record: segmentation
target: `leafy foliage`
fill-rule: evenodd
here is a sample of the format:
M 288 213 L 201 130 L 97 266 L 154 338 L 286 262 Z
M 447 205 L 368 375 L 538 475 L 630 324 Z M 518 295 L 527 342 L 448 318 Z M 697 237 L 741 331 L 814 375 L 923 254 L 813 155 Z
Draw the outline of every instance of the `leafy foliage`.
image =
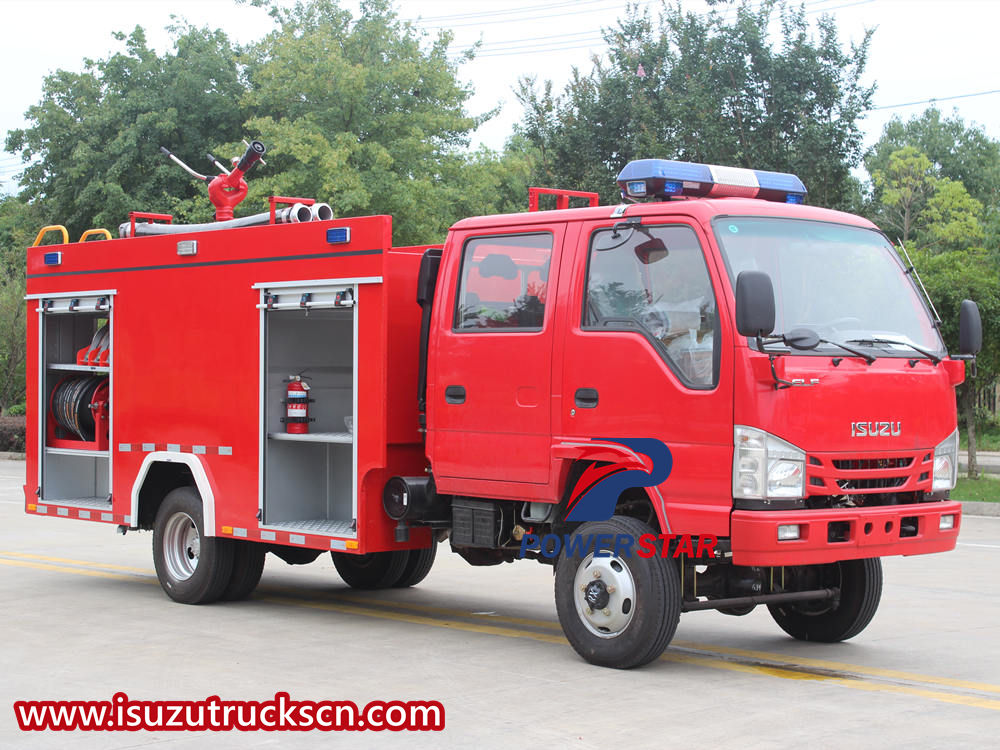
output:
M 30 245 L 41 222 L 41 212 L 34 206 L 28 205 L 12 197 L 0 198 L 0 410 L 23 401 L 26 345 L 25 269 L 26 265 L 25 248 Z
M 425 36 L 408 23 L 400 21 L 387 0 L 366 0 L 356 21 L 332 0 L 317 0 L 288 7 L 273 6 L 276 29 L 250 50 L 248 68 L 250 87 L 244 99 L 248 129 L 275 146 L 267 172 L 258 175 L 250 197 L 272 194 L 328 196 L 337 215 L 393 214 L 395 241 L 404 244 L 439 238 L 456 216 L 449 199 L 468 159 L 463 152 L 469 133 L 489 116 L 471 117 L 464 110 L 472 89 L 458 82 L 458 63 L 448 55 L 451 34 L 443 31 L 427 45 Z
M 99 61 L 87 60 L 81 74 L 58 70 L 44 80 L 42 100 L 26 112 L 30 127 L 9 132 L 5 149 L 19 153 L 28 164 L 22 178 L 22 197 L 40 203 L 48 219 L 67 226 L 74 238 L 92 226 L 116 227 L 132 209 L 172 212 L 181 220 L 205 220 L 210 209 L 204 189 L 159 154 L 161 144 L 189 157 L 201 156 L 225 141 L 237 140 L 242 132 L 242 114 L 236 104 L 245 91 L 239 72 L 237 52 L 223 32 L 177 26 L 174 50 L 161 57 L 148 47 L 144 31 L 138 27 L 129 35 L 115 34 L 125 49 Z
M 812 202 L 845 209 L 857 204 L 858 187 L 849 170 L 860 163 L 862 152 L 858 121 L 870 105 L 873 88 L 861 85 L 871 34 L 845 52 L 840 45 L 832 17 L 822 17 L 813 38 L 802 8 L 795 10 L 768 0 L 758 5 L 741 2 L 731 23 L 715 9 L 703 16 L 683 11 L 680 4 L 666 7 L 655 23 L 648 11 L 633 5 L 615 29 L 604 32 L 609 49 L 607 60 L 596 60 L 589 76 L 576 70 L 562 95 L 554 95 L 547 81 L 539 91 L 536 79 L 522 80 L 518 96 L 527 113 L 517 129 L 538 150 L 540 182 L 597 191 L 607 200 L 616 198 L 614 183 L 617 172 L 631 159 L 656 157 L 794 172 L 804 179 Z M 766 32 L 777 7 L 781 42 L 776 49 Z
M 906 146 L 892 153 L 884 169 L 876 169 L 872 174 L 873 182 L 880 192 L 884 224 L 900 233 L 901 240 L 905 244 L 909 242 L 915 219 L 926 203 L 928 198 L 934 191 L 936 179 L 932 163 L 928 157 L 913 146 Z
M 961 183 L 970 197 L 981 204 L 980 218 L 985 239 L 985 246 L 996 254 L 1000 245 L 1000 141 L 990 138 L 980 126 L 966 124 L 959 115 L 944 118 L 936 107 L 930 107 L 921 114 L 905 122 L 896 117 L 886 125 L 879 140 L 865 157 L 865 164 L 871 176 L 886 171 L 894 153 L 907 146 L 914 148 L 927 156 L 931 163 L 935 177 Z M 873 186 L 873 203 L 875 210 L 875 220 L 884 222 L 880 209 L 883 202 L 882 187 L 876 180 Z M 974 206 L 969 203 L 968 208 L 974 210 Z

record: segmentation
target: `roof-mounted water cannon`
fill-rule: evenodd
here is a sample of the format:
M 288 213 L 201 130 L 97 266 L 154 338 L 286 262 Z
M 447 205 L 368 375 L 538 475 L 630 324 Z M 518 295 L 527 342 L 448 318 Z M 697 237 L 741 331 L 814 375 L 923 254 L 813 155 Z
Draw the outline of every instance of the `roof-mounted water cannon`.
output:
M 798 204 L 803 203 L 807 191 L 801 180 L 793 174 L 656 159 L 646 159 L 629 162 L 619 175 L 617 181 L 624 200 L 635 202 L 642 200 L 668 200 L 675 197 L 743 197 Z
M 208 182 L 208 192 L 210 200 L 215 208 L 215 221 L 225 221 L 233 219 L 235 207 L 247 196 L 248 186 L 244 177 L 258 161 L 264 163 L 262 159 L 267 150 L 260 141 L 253 140 L 247 144 L 247 149 L 241 158 L 233 158 L 231 171 L 227 169 L 211 154 L 206 154 L 209 161 L 215 165 L 221 173 L 213 178 L 200 174 L 188 166 L 168 149 L 161 146 L 161 151 L 196 179 Z
M 217 176 L 209 183 L 208 188 L 209 197 L 216 210 L 215 221 L 223 221 L 232 219 L 234 215 L 234 208 L 246 197 L 248 186 L 244 176 L 261 158 L 266 151 L 265 146 L 259 141 L 254 140 L 250 142 L 243 156 L 234 165 L 232 171 Z

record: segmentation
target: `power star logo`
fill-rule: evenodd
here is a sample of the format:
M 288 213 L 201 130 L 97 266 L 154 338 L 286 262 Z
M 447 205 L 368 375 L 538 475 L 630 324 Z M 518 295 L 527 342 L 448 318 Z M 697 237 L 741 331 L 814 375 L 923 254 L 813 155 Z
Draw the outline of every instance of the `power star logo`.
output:
M 611 518 L 619 498 L 624 490 L 657 486 L 667 479 L 671 473 L 673 460 L 669 448 L 660 440 L 649 438 L 595 440 L 592 448 L 581 456 L 581 460 L 587 460 L 608 451 L 602 444 L 622 445 L 630 450 L 615 463 L 601 465 L 591 464 L 582 474 L 575 487 L 567 507 L 566 520 L 570 522 L 603 521 Z
M 628 489 L 654 487 L 665 481 L 671 473 L 673 462 L 669 448 L 660 440 L 648 438 L 594 440 L 580 458 L 592 462 L 579 478 L 567 506 L 566 521 L 571 523 L 602 522 L 612 518 L 622 493 Z M 660 557 L 713 557 L 717 539 L 709 534 L 694 537 L 689 533 L 645 533 L 637 538 L 629 534 L 585 533 L 578 531 L 570 534 L 540 533 L 532 529 L 521 537 L 519 557 L 524 558 L 530 554 L 554 560 L 561 554 L 580 559 L 586 556 L 630 558 L 633 554 L 641 558 Z M 616 459 L 608 463 L 609 449 L 613 449 Z

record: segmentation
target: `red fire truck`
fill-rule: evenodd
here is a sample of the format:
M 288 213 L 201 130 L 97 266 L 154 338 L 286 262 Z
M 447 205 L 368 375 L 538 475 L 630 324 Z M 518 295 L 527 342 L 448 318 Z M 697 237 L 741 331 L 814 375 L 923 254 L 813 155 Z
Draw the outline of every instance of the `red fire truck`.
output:
M 917 277 L 873 224 L 856 216 L 804 205 L 805 187 L 792 175 L 658 160 L 631 162 L 620 175 L 621 205 L 568 208 L 568 193 L 558 194 L 558 209 L 464 219 L 452 227 L 443 246 L 392 247 L 392 217 L 334 218 L 327 208 L 275 197 L 262 217 L 183 227 L 134 214 L 118 238 L 33 247 L 28 253 L 28 438 L 26 512 L 153 531 L 153 561 L 168 596 L 189 604 L 247 597 L 257 584 L 267 551 L 293 565 L 329 552 L 346 583 L 360 589 L 412 586 L 428 575 L 440 541 L 475 566 L 529 557 L 554 566 L 557 610 L 569 643 L 588 661 L 618 668 L 655 660 L 670 641 L 681 612 L 713 608 L 737 616 L 765 604 L 780 627 L 799 640 L 837 641 L 855 636 L 872 620 L 882 592 L 881 556 L 943 552 L 956 546 L 962 507 L 948 498 L 956 480 L 958 444 L 954 390 L 982 342 L 978 308 L 962 304 L 961 352 L 950 357 Z M 608 519 L 569 522 L 566 508 L 604 468 L 650 465 L 627 441 L 654 438 L 670 450 L 669 477 L 655 486 L 624 489 Z M 654 555 L 631 555 L 620 541 L 652 538 Z M 579 537 L 597 539 L 587 555 L 568 554 Z

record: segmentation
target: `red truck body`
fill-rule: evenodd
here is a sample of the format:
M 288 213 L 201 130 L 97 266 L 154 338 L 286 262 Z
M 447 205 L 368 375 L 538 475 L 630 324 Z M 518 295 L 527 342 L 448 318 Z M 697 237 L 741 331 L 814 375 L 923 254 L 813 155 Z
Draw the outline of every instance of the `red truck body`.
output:
M 870 362 L 844 351 L 770 353 L 736 330 L 736 278 L 718 232 L 726 217 L 806 222 L 878 232 L 865 219 L 825 209 L 745 198 L 706 198 L 469 218 L 453 226 L 442 249 L 426 336 L 426 408 L 417 407 L 421 374 L 421 308 L 415 300 L 424 247 L 391 247 L 391 217 L 381 216 L 219 230 L 31 248 L 28 255 L 28 445 L 26 512 L 109 523 L 126 529 L 153 528 L 164 497 L 181 485 L 191 485 L 202 499 L 204 537 L 355 555 L 427 549 L 451 527 L 447 513 L 430 523 L 394 521 L 383 508 L 383 493 L 391 477 L 432 477 L 436 497 L 495 504 L 504 528 L 503 508 L 514 508 L 520 534 L 546 526 L 544 506 L 565 503 L 581 464 L 621 459 L 619 440 L 640 436 L 665 442 L 674 460 L 668 480 L 643 492 L 654 514 L 648 525 L 661 533 L 718 538 L 727 565 L 785 567 L 952 550 L 960 527 L 961 507 L 933 488 L 935 448 L 957 429 L 954 388 L 964 378 L 964 361 L 937 362 L 895 350 Z M 623 223 L 660 228 L 674 258 L 701 257 L 711 305 L 679 302 L 662 318 L 682 321 L 660 341 L 688 346 L 678 357 L 663 356 L 645 332 L 614 316 L 610 325 L 588 324 L 588 280 L 610 256 L 592 249 Z M 734 432 L 743 424 L 764 431 L 805 452 L 804 494 L 793 505 L 740 503 L 734 500 Z M 63 378 L 108 377 L 109 397 L 106 444 L 67 436 L 54 415 L 53 393 Z M 289 434 L 282 423 L 284 382 L 300 372 L 309 379 L 312 421 L 304 435 Z M 105 364 L 80 364 L 80 352 L 103 325 L 111 331 Z M 516 326 L 506 311 L 479 306 L 488 293 L 527 301 Z M 467 555 L 474 563 L 510 560 L 517 534 L 490 560 Z M 930 317 L 913 291 L 922 324 L 936 337 Z M 798 526 L 797 538 L 779 539 L 779 527 Z M 855 501 L 831 504 L 822 499 L 850 493 Z

